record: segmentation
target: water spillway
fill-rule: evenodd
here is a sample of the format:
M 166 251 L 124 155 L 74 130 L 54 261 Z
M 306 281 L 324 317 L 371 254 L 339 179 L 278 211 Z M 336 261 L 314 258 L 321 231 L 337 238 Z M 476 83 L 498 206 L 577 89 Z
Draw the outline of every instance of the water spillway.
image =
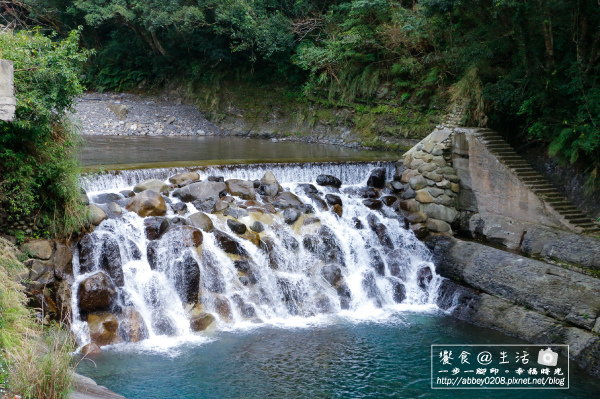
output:
M 199 339 L 205 329 L 234 329 L 263 324 L 284 324 L 345 314 L 350 317 L 408 309 L 434 307 L 441 278 L 436 273 L 427 249 L 404 224 L 397 211 L 398 200 L 389 188 L 366 187 L 373 169 L 383 170 L 389 181 L 393 171 L 392 163 L 319 163 L 233 166 L 197 169 L 190 168 L 137 170 L 86 176 L 83 183 L 91 202 L 105 211 L 108 217 L 78 244 L 74 254 L 74 281 L 72 285 L 73 328 L 82 346 L 92 341 L 102 345 L 126 344 L 130 342 L 161 342 Z M 278 180 L 278 189 L 270 193 L 257 181 L 254 196 L 231 189 L 233 183 L 227 182 L 228 194 L 220 198 L 191 200 L 175 190 L 162 196 L 166 203 L 166 215 L 143 217 L 126 209 L 133 186 L 147 179 L 167 180 L 171 176 L 192 171 L 198 173 L 199 181 L 252 181 L 263 178 L 269 170 Z M 342 181 L 341 187 L 317 185 L 319 175 L 335 176 Z M 198 228 L 198 214 L 202 211 L 202 228 Z

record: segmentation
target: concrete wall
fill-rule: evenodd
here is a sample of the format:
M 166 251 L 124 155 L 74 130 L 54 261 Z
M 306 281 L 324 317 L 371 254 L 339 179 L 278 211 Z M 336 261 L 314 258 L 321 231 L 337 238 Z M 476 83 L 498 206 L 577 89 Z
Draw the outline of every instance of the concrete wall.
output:
M 574 230 L 565 219 L 521 181 L 517 175 L 501 162 L 495 156 L 478 137 L 478 129 L 464 128 L 456 128 L 452 138 L 452 150 L 453 166 L 460 181 L 460 189 L 457 208 L 460 212 L 460 224 L 461 230 L 470 232 L 473 237 L 481 236 L 492 242 L 514 249 L 519 247 L 525 233 L 532 225 L 565 230 Z
M 8 60 L 0 60 L 0 120 L 7 121 L 13 121 L 16 107 L 16 99 L 14 96 L 14 71 L 13 62 Z

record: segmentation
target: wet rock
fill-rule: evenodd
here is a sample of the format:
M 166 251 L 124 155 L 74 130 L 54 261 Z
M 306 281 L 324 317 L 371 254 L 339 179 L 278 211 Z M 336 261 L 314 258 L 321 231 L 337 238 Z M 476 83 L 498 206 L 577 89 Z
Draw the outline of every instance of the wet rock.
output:
M 386 172 L 387 171 L 383 168 L 377 168 L 372 171 L 367 181 L 367 186 L 381 189 L 385 186 Z
M 96 343 L 92 342 L 82 347 L 81 352 L 82 355 L 87 357 L 90 356 L 101 354 L 102 352 L 101 348 L 96 344 Z
M 215 320 L 214 316 L 209 313 L 201 313 L 190 317 L 190 329 L 195 332 L 203 331 L 207 329 Z
M 182 201 L 191 202 L 202 199 L 210 198 L 211 197 L 215 199 L 221 198 L 227 194 L 227 186 L 224 182 L 208 181 L 199 182 L 191 184 L 180 189 L 179 193 L 179 197 Z
M 214 198 L 216 197 L 207 197 L 209 198 L 205 198 L 192 201 L 194 206 L 199 212 L 211 213 L 216 210 L 215 208 L 217 203 L 217 199 Z M 226 209 L 227 205 L 225 205 Z M 221 202 L 223 201 L 218 201 Z
M 93 202 L 96 204 L 106 204 L 110 202 L 120 201 L 120 200 L 124 198 L 119 194 L 115 193 L 100 193 L 102 194 L 95 195 L 93 198 Z
M 187 204 L 183 202 L 179 202 L 171 205 L 171 208 L 176 214 L 183 215 L 187 212 Z
M 342 279 L 342 274 L 341 270 L 339 266 L 335 264 L 329 264 L 324 266 L 321 270 L 321 274 L 326 281 L 332 286 L 335 287 Z
M 116 344 L 122 342 L 122 340 L 118 333 L 119 324 L 115 315 L 108 313 L 100 313 L 96 314 L 88 314 L 88 323 L 91 341 L 99 346 L 101 346 Z
M 381 245 L 386 249 L 390 250 L 394 248 L 394 245 L 392 240 L 387 231 L 387 228 L 382 224 L 377 224 L 375 227 L 375 232 L 378 238 Z
M 297 190 L 302 193 L 306 195 L 311 194 L 318 194 L 319 192 L 317 188 L 314 185 L 306 183 L 302 183 L 297 185 Z
M 97 206 L 93 204 L 92 204 L 88 206 L 88 207 L 90 218 L 91 223 L 95 226 L 97 226 L 103 221 L 107 218 L 107 216 L 105 212 Z
M 113 303 L 117 295 L 117 291 L 116 287 L 108 275 L 104 272 L 100 271 L 93 274 L 84 280 L 80 282 L 78 290 L 78 296 L 79 308 L 84 311 L 104 310 L 109 308 Z
M 319 239 L 319 244 L 316 255 L 322 260 L 327 263 L 332 262 L 336 262 L 343 266 L 345 265 L 345 257 L 337 238 L 332 230 L 326 226 L 321 226 L 317 232 L 317 235 Z
M 126 307 L 123 311 L 119 328 L 120 334 L 126 342 L 137 342 L 149 338 L 149 332 L 144 320 L 140 313 L 136 311 L 134 307 Z
M 280 201 L 283 201 L 293 207 L 303 205 L 302 201 L 294 194 L 290 192 L 281 192 L 281 193 L 277 195 L 276 199 Z
M 261 184 L 258 189 L 258 193 L 261 195 L 265 195 L 271 197 L 273 197 L 277 195 L 281 190 L 280 191 L 280 186 L 276 184 Z
M 194 172 L 188 172 L 186 173 L 180 174 L 170 177 L 169 180 L 170 183 L 178 185 L 182 183 L 187 180 L 196 181 L 200 179 L 200 177 L 198 173 Z
M 419 205 L 417 201 L 410 199 L 409 200 L 405 200 L 400 202 L 400 208 L 405 211 L 410 212 L 419 212 Z
M 122 268 L 122 264 L 119 244 L 114 238 L 109 236 L 103 241 L 101 249 L 100 264 L 101 268 L 109 275 L 116 286 L 121 287 L 124 285 L 124 276 Z
M 198 302 L 200 282 L 200 268 L 195 258 L 187 251 L 183 255 L 181 259 L 176 260 L 173 264 L 173 273 L 175 289 L 176 289 L 183 303 L 193 303 Z
M 160 245 L 158 241 L 150 241 L 147 246 L 147 257 L 149 265 L 151 269 L 151 270 L 155 270 L 157 268 L 158 256 L 158 249 L 159 245 Z
M 354 229 L 360 230 L 364 228 L 364 226 L 361 220 L 356 217 L 354 217 L 353 219 L 352 217 L 351 223 Z
M 111 202 L 107 204 L 107 208 L 109 212 L 113 215 L 121 215 L 122 213 L 122 209 L 120 205 L 114 202 Z
M 390 187 L 394 193 L 398 193 L 402 192 L 405 188 L 404 184 L 403 184 L 399 181 L 393 181 L 390 183 Z
M 332 211 L 339 217 L 341 218 L 343 215 L 343 209 L 341 205 L 340 205 L 337 204 L 332 207 Z
M 131 190 L 124 190 L 119 193 L 125 198 L 129 198 L 135 196 L 135 193 Z
M 334 176 L 328 175 L 318 175 L 316 179 L 316 183 L 321 186 L 334 186 L 332 187 L 340 188 L 342 184 L 341 180 Z
M 300 216 L 300 212 L 296 211 L 298 210 L 292 208 L 288 208 L 283 212 L 283 216 L 285 223 L 290 224 L 292 224 L 296 222 Z
M 51 241 L 47 240 L 34 240 L 26 243 L 21 246 L 21 251 L 28 254 L 32 257 L 43 260 L 48 260 L 51 258 L 53 251 L 53 245 Z
M 247 251 L 232 237 L 223 232 L 219 230 L 215 229 L 214 231 L 215 239 L 220 248 L 227 253 L 247 257 L 248 255 Z
M 252 200 L 256 198 L 253 182 L 237 179 L 230 179 L 225 182 L 227 187 L 227 191 L 234 196 L 238 196 L 243 199 Z
M 373 268 L 378 275 L 383 276 L 385 275 L 385 264 L 378 250 L 373 248 L 372 248 L 368 250 L 369 258 L 369 264 L 371 268 Z
M 429 266 L 425 266 L 421 268 L 420 268 L 417 273 L 417 280 L 418 286 L 424 290 L 426 290 L 430 283 L 433 277 L 431 269 Z
M 246 233 L 247 227 L 245 224 L 232 219 L 227 219 L 227 226 L 235 233 L 241 235 L 245 233 Z
M 146 238 L 150 240 L 154 240 L 160 238 L 161 235 L 167 230 L 169 226 L 169 220 L 163 217 L 148 217 L 144 219 L 144 227 Z
M 194 227 L 198 228 L 203 231 L 209 233 L 213 231 L 214 227 L 213 223 L 209 216 L 202 212 L 198 212 L 193 214 L 188 217 L 189 224 Z
M 391 207 L 398 199 L 397 197 L 393 196 L 385 196 L 381 198 L 381 200 L 386 206 Z
M 412 224 L 410 227 L 411 230 L 415 235 L 418 239 L 423 239 L 427 237 L 429 233 L 429 230 L 427 224 L 423 223 L 415 223 L 417 224 Z
M 308 196 L 307 197 L 311 199 L 319 211 L 324 211 L 328 210 L 328 208 L 327 204 L 319 195 L 311 193 L 310 193 L 306 195 Z M 311 212 L 305 212 L 308 213 L 313 213 Z
M 382 201 L 375 199 L 365 199 L 364 201 L 363 199 L 363 204 L 367 207 L 374 210 L 377 210 L 381 209 L 383 205 Z
M 346 283 L 342 281 L 338 285 L 336 289 L 337 292 L 340 300 L 340 307 L 345 310 L 350 308 L 351 298 L 351 292 L 349 288 Z
M 207 178 L 207 181 L 212 182 L 223 182 L 225 181 L 223 176 L 212 176 L 212 175 Z
M 231 309 L 231 307 L 228 299 L 223 297 L 218 296 L 220 297 L 215 298 L 215 308 L 220 317 L 227 321 L 231 320 L 233 316 Z
M 367 199 L 375 199 L 379 197 L 379 193 L 373 188 L 369 187 L 364 187 L 366 188 L 360 188 L 356 193 L 359 197 Z
M 303 246 L 305 249 L 312 253 L 316 253 L 318 249 L 319 243 L 319 238 L 315 235 L 305 235 L 302 240 Z
M 80 270 L 81 273 L 87 273 L 91 271 L 93 266 L 93 256 L 94 242 L 93 238 L 91 234 L 87 234 L 78 242 L 77 246 L 79 254 L 79 258 Z
M 157 192 L 153 190 L 147 190 L 138 194 L 134 197 L 130 198 L 126 206 L 126 210 L 137 213 L 140 217 L 155 216 L 162 216 L 166 214 L 167 210 L 166 204 L 163 197 Z
M 152 190 L 160 193 L 164 192 L 168 190 L 167 184 L 160 180 L 156 179 L 149 179 L 134 186 L 133 191 L 136 193 L 140 193 L 147 190 Z
M 363 278 L 361 282 L 361 285 L 368 298 L 372 299 L 377 307 L 381 307 L 382 305 L 381 296 L 381 292 L 377 286 L 375 276 L 373 272 L 369 271 L 363 274 Z
M 400 279 L 393 277 L 387 277 L 387 281 L 388 281 L 392 288 L 392 292 L 393 300 L 397 303 L 401 303 L 406 297 L 406 289 L 404 285 Z
M 230 207 L 222 214 L 225 216 L 230 216 L 239 219 L 244 217 L 249 216 L 249 213 L 244 209 L 236 207 Z
M 343 206 L 342 199 L 338 195 L 330 194 L 326 194 L 325 199 L 328 204 L 332 206 L 337 205 Z
M 279 184 L 272 171 L 266 171 L 260 181 L 261 184 Z
M 181 226 L 176 226 L 169 230 L 173 232 L 173 233 L 178 239 L 183 246 L 193 248 L 197 248 L 202 245 L 203 240 L 203 236 L 202 232 L 198 229 L 192 226 L 180 225 Z
M 406 276 L 406 272 L 410 265 L 410 261 L 405 253 L 401 250 L 393 250 L 387 254 L 387 262 L 389 271 L 391 275 L 405 281 Z
M 177 330 L 173 322 L 170 317 L 163 313 L 154 313 L 152 321 L 152 328 L 157 335 L 175 336 L 177 334 Z
M 260 233 L 264 231 L 264 225 L 263 223 L 259 221 L 255 221 L 250 228 L 253 231 L 257 233 Z

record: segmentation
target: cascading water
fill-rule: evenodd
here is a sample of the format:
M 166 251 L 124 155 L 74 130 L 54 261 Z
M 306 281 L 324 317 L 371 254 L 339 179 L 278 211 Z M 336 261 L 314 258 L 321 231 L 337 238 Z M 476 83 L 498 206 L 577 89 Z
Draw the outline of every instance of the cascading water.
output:
M 210 324 L 220 329 L 237 328 L 262 323 L 285 323 L 303 318 L 324 317 L 333 314 L 359 315 L 415 307 L 434 307 L 441 278 L 436 274 L 427 249 L 410 231 L 405 230 L 403 221 L 392 207 L 384 206 L 378 210 L 371 210 L 357 192 L 363 188 L 371 170 L 376 167 L 385 167 L 389 176 L 394 164 L 365 163 L 345 164 L 270 165 L 212 168 L 199 171 L 203 180 L 210 175 L 249 180 L 261 178 L 267 169 L 273 171 L 284 189 L 296 194 L 302 203 L 313 205 L 296 222 L 287 225 L 281 212 L 268 212 L 261 208 L 261 200 L 247 202 L 236 197 L 229 209 L 237 209 L 237 220 L 249 227 L 259 220 L 264 231 L 235 234 L 226 221 L 233 218 L 217 213 L 207 215 L 215 228 L 210 233 L 187 226 L 186 218 L 198 212 L 191 202 L 184 211 L 175 205 L 181 201 L 171 196 L 165 219 L 139 216 L 124 209 L 122 215 L 107 209 L 107 197 L 122 205 L 128 201 L 117 193 L 149 177 L 163 178 L 189 170 L 167 170 L 135 171 L 87 177 L 84 185 L 92 202 L 107 210 L 109 217 L 79 243 L 74 255 L 74 282 L 72 286 L 73 328 L 82 346 L 90 341 L 90 315 L 99 316 L 106 329 L 117 329 L 116 338 L 103 343 L 110 344 L 126 341 L 177 339 L 198 339 L 200 331 Z M 82 305 L 79 292 L 84 283 L 101 286 L 114 293 L 112 299 L 93 297 L 106 306 L 100 313 L 92 304 Z M 338 175 L 344 183 L 340 189 L 319 186 L 317 195 L 307 183 L 314 184 L 315 178 L 322 174 Z M 329 194 L 344 205 L 341 217 L 317 198 Z

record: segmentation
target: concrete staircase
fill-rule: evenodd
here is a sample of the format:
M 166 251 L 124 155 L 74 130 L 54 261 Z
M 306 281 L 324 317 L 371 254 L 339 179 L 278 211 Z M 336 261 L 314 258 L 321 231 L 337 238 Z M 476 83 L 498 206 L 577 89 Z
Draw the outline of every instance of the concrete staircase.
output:
M 537 172 L 519 155 L 515 151 L 498 133 L 488 129 L 480 129 L 478 132 L 478 137 L 497 158 L 502 163 L 510 170 L 547 205 L 551 207 L 559 214 L 576 230 L 586 233 L 596 233 L 600 232 L 600 225 L 589 218 L 578 209 L 541 175 Z

